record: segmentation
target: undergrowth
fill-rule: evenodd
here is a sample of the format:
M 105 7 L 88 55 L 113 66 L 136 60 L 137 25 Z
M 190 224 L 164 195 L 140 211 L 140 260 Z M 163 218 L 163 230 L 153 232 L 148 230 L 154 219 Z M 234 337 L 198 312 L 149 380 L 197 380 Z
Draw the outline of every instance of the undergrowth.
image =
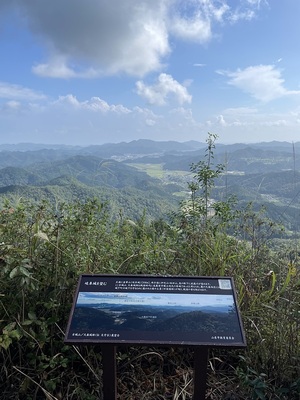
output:
M 72 399 L 89 400 L 102 399 L 102 359 L 100 346 L 70 346 L 64 344 L 63 339 L 79 275 L 83 273 L 188 275 L 195 276 L 233 276 L 248 346 L 246 350 L 210 349 L 208 364 L 207 399 L 250 400 L 300 399 L 300 283 L 298 253 L 288 249 L 277 252 L 272 247 L 272 237 L 275 231 L 278 237 L 278 227 L 265 217 L 264 210 L 254 211 L 250 203 L 245 210 L 238 210 L 234 198 L 215 203 L 211 201 L 214 180 L 222 171 L 221 166 L 213 167 L 214 135 L 208 137 L 207 159 L 191 167 L 195 180 L 189 184 L 191 197 L 180 204 L 178 212 L 172 215 L 169 222 L 163 221 L 146 222 L 146 217 L 135 221 L 126 219 L 121 212 L 118 220 L 111 220 L 105 204 L 95 200 L 53 206 L 46 201 L 33 205 L 21 199 L 16 203 L 7 202 L 0 212 L 0 398 L 7 400 Z M 159 399 L 190 400 L 193 394 L 193 350 L 187 348 L 119 347 L 117 353 L 118 399 Z

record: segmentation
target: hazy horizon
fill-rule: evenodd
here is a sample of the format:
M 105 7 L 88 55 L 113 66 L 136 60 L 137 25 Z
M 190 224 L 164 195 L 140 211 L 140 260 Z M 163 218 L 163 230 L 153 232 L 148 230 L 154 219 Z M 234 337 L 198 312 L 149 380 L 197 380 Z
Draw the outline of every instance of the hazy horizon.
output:
M 61 143 L 52 143 L 42 142 L 38 143 L 30 142 L 8 143 L 0 143 L 0 148 L 5 146 L 10 147 L 26 146 L 39 147 L 39 146 L 56 147 L 64 146 L 71 147 L 82 147 L 82 148 L 86 147 L 95 146 L 116 145 L 124 143 L 128 144 L 130 143 L 137 142 L 141 140 L 148 140 L 156 142 L 163 142 L 161 143 L 170 142 L 175 142 L 184 144 L 190 142 L 197 142 L 205 146 L 205 140 L 202 141 L 194 140 L 193 139 L 184 141 L 168 139 L 164 140 L 164 139 L 160 140 L 148 139 L 132 139 L 134 140 L 111 142 L 107 142 L 100 144 L 93 144 L 93 143 L 81 145 Z M 295 144 L 300 143 L 300 140 L 295 142 L 293 141 L 281 140 L 283 141 L 277 140 L 273 140 L 267 141 L 261 140 L 263 141 L 255 141 L 249 142 L 243 141 L 226 143 L 217 141 L 216 146 L 221 145 L 227 146 L 234 145 L 239 145 L 237 144 L 246 145 L 262 144 L 266 143 L 269 144 L 273 143 L 284 144 L 291 144 L 291 145 Z

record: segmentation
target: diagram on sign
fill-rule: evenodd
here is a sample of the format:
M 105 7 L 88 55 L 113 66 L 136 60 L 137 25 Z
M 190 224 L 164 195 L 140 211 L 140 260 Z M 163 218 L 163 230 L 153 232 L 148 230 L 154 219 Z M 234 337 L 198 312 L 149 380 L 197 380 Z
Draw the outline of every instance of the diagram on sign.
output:
M 73 317 L 72 329 L 98 329 L 107 331 L 114 330 L 122 331 L 130 330 L 157 331 L 187 331 L 209 332 L 216 334 L 221 331 L 228 334 L 239 332 L 239 326 L 236 322 L 236 312 L 233 297 L 229 295 L 189 295 L 184 298 L 181 294 L 162 294 L 156 295 L 152 293 L 132 293 L 128 294 L 118 293 L 104 293 L 84 292 L 79 294 Z

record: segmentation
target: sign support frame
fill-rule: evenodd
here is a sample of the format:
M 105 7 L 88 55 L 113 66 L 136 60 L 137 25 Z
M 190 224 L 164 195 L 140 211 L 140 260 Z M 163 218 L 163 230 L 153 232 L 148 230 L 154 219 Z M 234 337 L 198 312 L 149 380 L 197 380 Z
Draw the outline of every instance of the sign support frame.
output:
M 207 371 L 208 351 L 208 347 L 201 346 L 197 346 L 194 350 L 194 378 L 193 376 L 194 384 L 194 389 L 193 400 L 205 400 L 206 389 L 207 385 Z
M 102 376 L 103 392 L 103 400 L 117 400 L 117 384 L 116 351 L 116 346 L 112 344 L 104 344 L 101 348 L 102 354 L 102 358 L 103 372 Z
M 103 377 L 102 381 L 103 387 L 103 400 L 117 400 L 117 378 L 116 355 L 116 346 L 112 344 L 104 344 L 101 348 L 102 353 Z M 193 400 L 205 400 L 207 384 L 207 370 L 208 352 L 209 348 L 204 346 L 195 346 L 194 351 L 194 387 Z

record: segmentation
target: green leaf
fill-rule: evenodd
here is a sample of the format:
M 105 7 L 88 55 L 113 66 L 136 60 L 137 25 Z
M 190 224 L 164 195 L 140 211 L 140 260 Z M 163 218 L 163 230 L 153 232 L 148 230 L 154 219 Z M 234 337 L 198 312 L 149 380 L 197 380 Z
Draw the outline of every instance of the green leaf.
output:
M 37 317 L 35 313 L 33 312 L 28 312 L 28 316 L 30 320 L 35 321 L 37 320 Z
M 31 274 L 28 270 L 28 269 L 22 266 L 18 268 L 20 269 L 19 270 L 21 274 L 27 277 L 30 277 L 31 275 Z
M 17 329 L 14 330 L 9 333 L 9 337 L 15 339 L 19 339 L 21 338 L 21 334 L 19 330 Z
M 17 276 L 19 271 L 19 267 L 15 267 L 10 273 L 9 277 L 12 279 L 16 276 Z
M 33 320 L 26 320 L 24 321 L 23 321 L 22 325 L 27 326 L 32 324 L 33 322 Z
M 6 351 L 11 343 L 12 343 L 12 339 L 7 335 L 2 335 L 4 336 L 0 336 L 0 347 L 3 347 Z
M 16 324 L 16 322 L 11 322 L 11 323 L 7 325 L 3 328 L 3 332 L 4 334 L 8 334 L 10 332 L 15 328 Z

